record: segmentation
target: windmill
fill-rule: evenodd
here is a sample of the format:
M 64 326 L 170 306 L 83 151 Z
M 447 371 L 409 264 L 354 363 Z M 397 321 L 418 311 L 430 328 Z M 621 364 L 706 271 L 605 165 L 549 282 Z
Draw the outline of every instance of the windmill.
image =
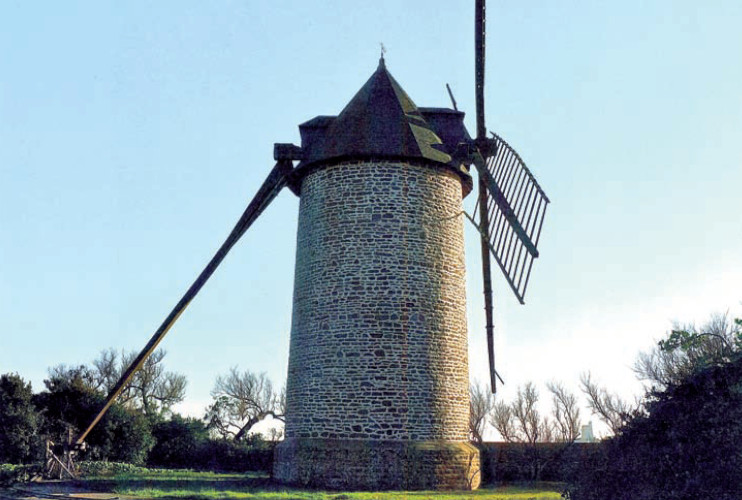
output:
M 387 70 L 383 55 L 376 71 L 338 116 L 318 116 L 300 126 L 302 145 L 276 144 L 273 153 L 277 162 L 223 244 L 111 390 L 104 405 L 86 429 L 67 446 L 67 465 L 71 450 L 82 447 L 86 438 L 243 234 L 285 186 L 301 197 L 287 395 L 286 439 L 277 449 L 273 475 L 283 482 L 347 488 L 472 488 L 478 485 L 479 453 L 468 442 L 468 368 L 463 236 L 463 216 L 475 224 L 481 236 L 487 334 L 492 390 L 495 386 L 490 256 L 494 257 L 520 302 L 524 300 L 548 199 L 516 152 L 497 135 L 486 136 L 484 109 L 484 0 L 477 0 L 475 28 L 477 134 L 473 140 L 463 124 L 464 113 L 454 108 L 418 108 Z M 478 209 L 473 217 L 463 211 L 462 200 L 473 188 L 470 165 L 478 172 Z
M 493 295 L 491 283 L 491 255 L 495 259 L 505 278 L 519 302 L 523 305 L 534 259 L 539 257 L 538 245 L 546 209 L 549 199 L 516 151 L 499 136 L 493 133 L 491 138 L 487 137 L 484 95 L 485 69 L 486 13 L 485 0 L 477 0 L 475 10 L 475 85 L 476 107 L 476 137 L 473 150 L 468 151 L 478 173 L 478 199 L 474 217 L 468 216 L 480 233 L 486 334 L 489 360 L 491 391 L 496 392 L 498 375 L 495 366 L 493 308 Z

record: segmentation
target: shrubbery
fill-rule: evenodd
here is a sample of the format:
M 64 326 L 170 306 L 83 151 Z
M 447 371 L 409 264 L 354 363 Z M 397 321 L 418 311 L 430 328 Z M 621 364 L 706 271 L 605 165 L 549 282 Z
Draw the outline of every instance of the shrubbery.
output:
M 249 470 L 270 470 L 272 464 L 273 446 L 256 436 L 251 436 L 248 440 L 239 442 L 223 439 L 211 439 L 203 421 L 173 415 L 172 419 L 155 424 L 153 434 L 157 443 L 149 454 L 148 465 L 157 467 L 178 468 L 188 468 L 200 470 L 215 470 L 227 472 L 241 472 Z
M 88 460 L 107 460 L 143 464 L 149 451 L 154 444 L 149 422 L 145 416 L 138 412 L 113 404 L 86 440 L 87 450 L 81 453 L 81 458 Z M 59 444 L 67 442 L 70 428 L 75 434 L 86 428 L 103 405 L 105 400 L 102 394 L 92 390 L 75 380 L 57 379 L 46 380 L 47 390 L 34 396 L 34 402 L 44 417 L 40 432 Z
M 199 456 L 204 445 L 209 439 L 208 432 L 203 422 L 196 419 L 184 418 L 178 415 L 173 415 L 171 419 L 159 422 L 154 425 L 152 431 L 156 444 L 149 453 L 148 464 L 160 467 L 177 468 L 184 468 L 193 467 L 193 462 L 199 462 Z
M 709 339 L 718 343 L 721 336 L 714 334 L 677 331 L 659 346 L 663 349 L 703 349 L 702 356 L 693 359 L 693 351 L 686 357 L 682 351 L 677 359 L 684 362 L 685 375 L 676 380 L 670 380 L 664 388 L 650 390 L 644 405 L 631 416 L 615 437 L 604 442 L 596 467 L 579 476 L 568 490 L 572 500 L 706 500 L 739 500 L 742 496 L 742 335 L 738 329 L 723 342 L 716 355 L 703 343 Z
M 149 455 L 148 464 L 153 467 L 184 468 L 227 472 L 266 471 L 270 470 L 273 462 L 273 447 L 271 443 L 264 441 L 258 436 L 250 436 L 247 440 L 239 442 L 225 439 L 211 439 L 202 421 L 174 415 L 172 419 L 156 424 L 153 431 L 157 443 Z
M 169 412 L 170 406 L 183 398 L 186 379 L 181 375 L 165 372 L 162 363 L 165 351 L 155 351 L 135 379 L 135 383 L 120 395 L 85 439 L 86 448 L 78 452 L 75 462 L 83 464 L 82 474 L 99 475 L 103 469 L 112 469 L 114 474 L 129 472 L 122 469 L 146 464 L 165 468 L 231 471 L 270 470 L 274 444 L 248 434 L 253 424 L 270 414 L 277 415 L 282 393 L 274 394 L 271 384 L 264 375 L 253 377 L 248 371 L 240 375 L 243 380 L 256 382 L 255 392 L 247 392 L 244 397 L 258 396 L 267 406 L 245 416 L 248 422 L 237 422 L 240 426 L 235 439 L 225 439 L 231 435 L 223 426 L 234 423 L 221 421 L 222 427 L 215 425 L 214 414 L 210 420 L 211 428 L 201 419 L 185 418 Z M 105 404 L 106 394 L 115 384 L 133 356 L 107 350 L 90 365 L 72 366 L 59 365 L 50 369 L 42 391 L 34 394 L 31 385 L 16 374 L 0 375 L 0 464 L 40 464 L 45 458 L 47 439 L 53 441 L 58 451 L 85 429 Z M 24 476 L 32 467 L 4 465 L 0 471 L 0 481 Z M 211 434 L 221 430 L 222 438 L 214 439 Z
M 33 395 L 30 383 L 25 382 L 18 374 L 3 374 L 0 378 L 0 463 L 23 463 L 38 458 L 40 445 L 36 435 L 39 421 L 39 416 L 32 402 Z
M 126 463 L 128 468 L 146 464 L 157 467 L 238 472 L 253 470 L 267 471 L 271 468 L 274 443 L 263 441 L 259 436 L 249 436 L 239 442 L 211 437 L 205 423 L 199 419 L 187 418 L 174 414 L 167 418 L 148 418 L 139 412 L 114 403 L 86 439 L 87 448 L 78 454 L 78 460 L 87 467 L 113 467 L 116 473 L 124 472 L 117 463 Z M 87 426 L 103 404 L 104 396 L 75 378 L 51 378 L 45 382 L 46 391 L 33 395 L 30 385 L 14 373 L 0 376 L 0 463 L 40 463 L 44 458 L 44 438 L 48 437 L 58 444 L 64 444 L 70 438 L 70 429 L 73 437 Z M 0 472 L 0 480 L 10 481 L 15 478 L 23 478 L 28 468 L 6 465 Z M 96 471 L 83 469 L 83 474 L 99 475 Z
M 40 474 L 42 469 L 41 464 L 11 465 L 13 464 L 0 464 L 0 486 L 9 485 L 18 482 L 28 481 L 33 477 Z
M 81 461 L 76 463 L 77 470 L 77 474 L 82 477 L 108 477 L 129 474 L 136 474 L 140 475 L 144 473 L 151 473 L 148 469 L 142 467 L 127 463 L 103 461 Z
M 262 440 L 257 436 L 250 436 L 254 438 L 246 443 L 220 439 L 207 441 L 201 451 L 201 462 L 199 468 L 229 472 L 260 471 L 270 471 L 273 463 L 273 444 Z

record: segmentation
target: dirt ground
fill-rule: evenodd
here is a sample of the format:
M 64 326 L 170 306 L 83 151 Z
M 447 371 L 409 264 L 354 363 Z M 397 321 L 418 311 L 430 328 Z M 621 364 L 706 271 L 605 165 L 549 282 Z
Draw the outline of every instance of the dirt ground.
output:
M 66 499 L 107 500 L 126 500 L 131 497 L 97 491 L 77 485 L 68 481 L 51 481 L 27 482 L 12 487 L 0 488 L 0 500 L 43 500 Z

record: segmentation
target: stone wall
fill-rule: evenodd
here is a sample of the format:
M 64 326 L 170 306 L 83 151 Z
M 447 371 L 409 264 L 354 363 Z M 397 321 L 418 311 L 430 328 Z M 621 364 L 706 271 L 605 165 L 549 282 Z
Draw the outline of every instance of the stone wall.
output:
M 302 181 L 288 381 L 286 435 L 287 443 L 311 439 L 379 441 L 466 442 L 469 410 L 465 274 L 461 179 L 452 170 L 429 164 L 386 162 L 357 162 L 327 166 L 309 173 Z
M 287 439 L 278 447 L 274 460 L 274 476 L 286 483 L 306 487 L 314 487 L 344 490 L 457 490 L 476 489 L 481 482 L 480 459 L 479 450 L 468 442 L 425 441 L 332 440 L 322 439 Z
M 288 382 L 286 437 L 371 439 L 462 440 L 468 439 L 468 381 L 464 246 L 460 179 L 446 169 L 395 163 L 357 163 L 332 166 L 313 172 L 303 180 L 299 219 L 294 297 Z

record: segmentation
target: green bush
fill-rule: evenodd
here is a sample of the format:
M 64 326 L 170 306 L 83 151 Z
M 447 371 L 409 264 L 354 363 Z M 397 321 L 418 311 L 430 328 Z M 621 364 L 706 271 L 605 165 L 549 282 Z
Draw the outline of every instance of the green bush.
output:
M 30 383 L 25 382 L 18 374 L 3 374 L 0 378 L 0 463 L 24 463 L 40 458 L 40 443 L 37 433 L 39 417 L 32 401 L 33 395 Z
M 147 462 L 150 466 L 174 468 L 185 468 L 194 467 L 194 464 L 200 465 L 202 451 L 209 439 L 208 431 L 201 420 L 190 418 L 184 418 L 176 414 L 169 420 L 158 422 L 153 426 L 152 433 L 156 443 L 149 453 Z
M 707 367 L 691 375 L 682 383 L 661 392 L 653 392 L 645 406 L 646 412 L 635 415 L 617 436 L 605 442 L 602 455 L 596 467 L 582 475 L 569 487 L 569 498 L 576 500 L 691 500 L 739 500 L 742 496 L 742 358 L 731 362 Z
M 201 449 L 198 468 L 228 472 L 263 471 L 271 471 L 273 462 L 273 446 L 258 438 L 254 438 L 246 443 L 220 439 L 207 441 Z
M 80 458 L 84 460 L 107 460 L 143 464 L 154 443 L 151 433 L 149 421 L 142 414 L 114 403 L 86 439 L 87 450 L 81 453 Z M 105 403 L 105 397 L 74 379 L 53 378 L 46 381 L 47 390 L 34 396 L 35 404 L 44 416 L 41 432 L 57 443 L 66 443 L 70 427 L 74 434 L 85 429 Z
M 273 458 L 273 445 L 257 436 L 250 436 L 247 440 L 238 442 L 224 439 L 212 439 L 205 425 L 200 419 L 184 418 L 176 414 L 169 420 L 158 422 L 153 426 L 152 433 L 156 443 L 150 452 L 147 462 L 148 466 L 180 469 L 184 468 L 200 470 L 208 470 L 228 472 L 271 471 Z
M 7 486 L 17 482 L 22 482 L 29 481 L 31 478 L 40 474 L 42 470 L 42 466 L 39 464 L 14 465 L 10 464 L 0 464 L 0 486 Z
M 152 471 L 146 468 L 127 463 L 102 461 L 81 461 L 76 464 L 76 473 L 81 477 L 108 477 L 124 475 L 135 475 L 150 474 Z

